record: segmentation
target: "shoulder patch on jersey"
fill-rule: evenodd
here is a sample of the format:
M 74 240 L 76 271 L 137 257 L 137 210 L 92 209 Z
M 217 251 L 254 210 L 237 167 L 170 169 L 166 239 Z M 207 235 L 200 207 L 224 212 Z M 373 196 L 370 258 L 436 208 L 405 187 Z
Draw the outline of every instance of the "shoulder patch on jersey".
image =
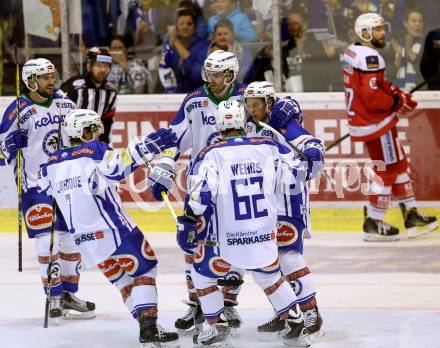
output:
M 72 151 L 71 156 L 73 157 L 83 155 L 91 155 L 95 154 L 95 150 L 93 148 L 89 147 L 84 147 L 77 150 Z
M 366 56 L 366 64 L 368 69 L 375 69 L 379 68 L 379 60 L 378 56 Z
M 72 82 L 72 86 L 76 88 L 79 88 L 84 86 L 86 82 L 85 83 L 85 79 L 77 79 Z
M 193 91 L 188 94 L 187 95 L 184 100 L 183 103 L 184 104 L 189 100 L 194 97 L 199 96 L 204 93 L 203 92 L 200 88 L 198 89 L 197 89 Z

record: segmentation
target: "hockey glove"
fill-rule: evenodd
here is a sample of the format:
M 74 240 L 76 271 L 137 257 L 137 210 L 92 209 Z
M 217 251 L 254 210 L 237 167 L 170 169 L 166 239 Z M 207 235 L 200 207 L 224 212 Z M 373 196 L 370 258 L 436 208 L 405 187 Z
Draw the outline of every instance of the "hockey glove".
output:
M 402 115 L 406 114 L 412 111 L 416 108 L 417 104 L 417 102 L 413 99 L 411 94 L 407 92 L 405 92 L 401 90 L 396 86 L 395 85 L 391 85 L 391 89 L 393 93 L 394 103 L 393 111 L 394 111 Z
M 196 237 L 197 231 L 197 220 L 188 216 L 185 215 L 177 217 L 177 224 L 176 222 L 177 232 L 176 238 L 179 246 L 184 252 L 188 254 L 192 254 L 194 249 L 197 247 L 197 241 Z
M 156 200 L 160 201 L 164 200 L 161 195 L 161 192 L 165 192 L 166 194 L 172 189 L 173 183 L 173 178 L 175 174 L 172 166 L 166 163 L 161 163 L 159 162 L 156 166 L 150 173 L 148 180 L 148 187 L 150 188 L 153 195 Z
M 288 97 L 277 101 L 272 108 L 269 118 L 269 125 L 278 130 L 282 128 L 286 128 L 290 120 L 294 119 L 301 126 L 303 122 L 303 116 L 298 102 L 295 100 Z
M 157 132 L 153 132 L 144 138 L 144 144 L 147 150 L 151 153 L 158 154 L 166 149 L 171 148 L 176 146 L 177 138 L 176 134 L 170 129 L 161 128 Z
M 323 154 L 324 150 L 319 139 L 314 139 L 312 140 L 306 141 L 303 151 L 306 156 L 307 156 L 308 160 L 307 175 L 307 179 L 311 179 L 315 177 L 323 170 L 324 160 Z
M 28 142 L 27 131 L 22 129 L 18 130 L 16 130 L 9 133 L 4 142 L 4 148 L 9 155 L 9 160 L 13 159 L 16 157 L 17 153 L 18 150 L 24 148 L 28 146 Z

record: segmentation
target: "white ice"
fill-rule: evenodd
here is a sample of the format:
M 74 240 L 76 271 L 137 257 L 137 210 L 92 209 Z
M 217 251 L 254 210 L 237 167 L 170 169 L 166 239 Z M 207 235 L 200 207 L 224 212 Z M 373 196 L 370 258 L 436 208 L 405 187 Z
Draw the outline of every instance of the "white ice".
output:
M 326 335 L 311 346 L 322 348 L 348 347 L 353 348 L 440 348 L 440 234 L 436 232 L 416 240 L 405 240 L 395 243 L 367 244 L 361 241 L 361 233 L 316 233 L 312 240 L 306 242 L 306 257 L 315 276 L 318 293 L 318 303 L 323 316 Z M 96 319 L 84 321 L 61 321 L 61 325 L 43 329 L 44 297 L 38 273 L 33 241 L 24 236 L 24 268 L 22 273 L 17 273 L 17 235 L 9 233 L 0 233 L 0 253 L 3 264 L 0 280 L 0 348 L 25 347 L 57 348 L 78 347 L 108 348 L 113 347 L 138 347 L 138 326 L 128 313 L 122 302 L 119 292 L 96 270 L 84 270 L 81 276 L 79 297 L 96 302 Z M 187 309 L 181 300 L 186 298 L 183 258 L 175 243 L 173 234 L 152 233 L 147 235 L 159 259 L 158 289 L 159 293 L 159 322 L 165 327 L 171 329 L 175 319 Z M 236 336 L 232 341 L 235 347 L 283 347 L 282 343 L 274 341 L 267 343 L 260 342 L 256 336 L 256 326 L 271 317 L 271 306 L 250 276 L 245 275 L 245 284 L 239 298 L 239 311 L 244 321 L 244 326 L 238 330 Z M 180 347 L 192 347 L 191 337 L 182 337 Z

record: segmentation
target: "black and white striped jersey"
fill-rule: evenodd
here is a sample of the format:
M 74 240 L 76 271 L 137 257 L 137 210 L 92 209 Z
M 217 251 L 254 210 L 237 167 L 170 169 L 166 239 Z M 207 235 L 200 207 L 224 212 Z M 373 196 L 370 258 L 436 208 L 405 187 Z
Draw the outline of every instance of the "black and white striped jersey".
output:
M 65 92 L 72 101 L 76 103 L 77 108 L 92 110 L 94 110 L 103 120 L 112 118 L 115 113 L 115 103 L 117 94 L 117 90 L 114 85 L 106 81 L 98 88 L 93 83 L 89 73 L 78 75 L 70 78 L 61 85 L 60 89 Z

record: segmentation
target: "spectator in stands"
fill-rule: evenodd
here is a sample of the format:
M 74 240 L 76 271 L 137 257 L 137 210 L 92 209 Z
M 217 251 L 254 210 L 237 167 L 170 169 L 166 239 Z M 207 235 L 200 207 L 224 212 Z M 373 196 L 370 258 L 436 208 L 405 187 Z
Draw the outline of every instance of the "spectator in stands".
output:
M 395 53 L 394 63 L 397 69 L 396 80 L 396 85 L 401 89 L 409 91 L 416 86 L 418 74 L 418 66 L 419 66 L 422 53 L 423 41 L 423 14 L 418 10 L 412 9 L 414 10 L 408 10 L 405 17 L 404 25 L 406 32 L 404 36 L 398 41 L 394 39 L 393 42 L 393 46 Z
M 221 18 L 226 18 L 232 22 L 234 30 L 236 34 L 236 39 L 240 42 L 253 42 L 257 40 L 257 35 L 255 30 L 251 23 L 249 17 L 244 14 L 240 9 L 236 0 L 214 0 L 216 15 L 209 18 L 208 23 L 208 34 L 213 34 L 215 25 Z
M 100 136 L 100 140 L 107 143 L 111 142 L 109 138 L 113 122 L 113 118 L 115 114 L 117 90 L 112 83 L 107 82 L 107 78 L 110 72 L 112 64 L 112 58 L 107 50 L 103 48 L 93 47 L 87 52 L 87 72 L 82 75 L 73 76 L 62 84 L 60 89 L 76 104 L 77 108 L 93 110 L 100 115 L 104 128 L 104 132 Z
M 330 91 L 342 89 L 340 78 L 337 75 L 339 65 L 334 47 L 326 41 L 318 41 L 313 34 L 307 32 L 307 25 L 304 14 L 297 12 L 291 12 L 287 17 L 289 41 L 282 47 L 282 68 L 283 76 L 286 81 L 286 90 L 296 92 Z M 271 45 L 268 45 L 259 52 L 245 78 L 243 83 L 250 83 L 254 81 L 273 80 L 273 69 L 272 65 L 273 49 Z
M 243 46 L 235 40 L 235 36 L 233 26 L 231 22 L 227 18 L 222 18 L 216 23 L 212 37 L 214 41 L 218 44 L 220 48 L 226 51 L 233 53 L 237 58 L 239 62 L 240 69 L 238 74 L 237 81 L 242 82 L 246 72 L 249 68 L 252 63 L 253 59 L 251 51 L 246 47 Z
M 208 36 L 207 28 L 207 24 L 205 19 L 201 8 L 197 2 L 192 2 L 189 0 L 182 0 L 179 4 L 177 9 L 177 13 L 178 12 L 185 9 L 191 11 L 196 20 L 195 27 L 196 25 L 196 36 L 202 39 L 206 39 Z
M 159 76 L 166 92 L 173 93 L 187 93 L 203 83 L 201 75 L 201 69 L 207 53 L 209 42 L 196 36 L 195 19 L 192 12 L 187 10 L 180 10 L 177 15 L 176 26 L 168 26 L 168 36 L 162 50 L 159 68 Z
M 433 30 L 429 32 L 426 38 L 420 65 L 420 70 L 423 77 L 428 83 L 428 90 L 440 90 L 440 28 Z
M 121 35 L 117 35 L 111 40 L 110 47 L 110 51 L 113 61 L 112 67 L 109 75 L 107 78 L 108 81 L 114 84 L 120 94 L 139 94 L 148 93 L 148 87 L 152 80 L 151 75 L 143 61 L 133 57 L 129 58 L 128 53 L 128 48 L 123 37 Z

